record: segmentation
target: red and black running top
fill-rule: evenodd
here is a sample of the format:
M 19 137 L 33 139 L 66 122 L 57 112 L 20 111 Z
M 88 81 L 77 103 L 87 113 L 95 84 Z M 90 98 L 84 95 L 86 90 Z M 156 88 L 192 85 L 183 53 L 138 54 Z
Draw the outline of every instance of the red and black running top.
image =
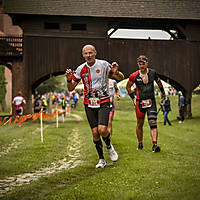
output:
M 148 74 L 147 72 L 148 78 L 148 83 L 146 84 L 144 84 L 142 77 L 140 75 L 139 70 L 133 73 L 129 76 L 129 80 L 133 85 L 135 82 L 136 88 L 136 95 L 137 99 L 143 100 L 148 99 L 153 99 L 155 98 L 154 91 L 154 82 L 155 80 L 161 92 L 164 93 L 164 89 L 161 81 L 155 70 L 148 68 Z

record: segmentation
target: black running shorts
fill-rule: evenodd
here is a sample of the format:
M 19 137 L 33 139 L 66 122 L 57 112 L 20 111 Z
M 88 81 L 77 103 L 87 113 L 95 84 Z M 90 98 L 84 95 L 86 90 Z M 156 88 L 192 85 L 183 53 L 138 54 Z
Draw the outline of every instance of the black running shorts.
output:
M 109 117 L 110 109 L 110 102 L 105 102 L 107 103 L 101 103 L 100 108 L 91 108 L 87 106 L 89 105 L 85 104 L 85 110 L 87 118 L 91 128 L 92 128 L 98 127 L 98 125 L 103 125 L 108 126 Z
M 152 99 L 152 106 L 149 108 L 142 108 L 141 102 L 142 101 L 138 100 L 137 99 L 135 107 L 136 115 L 137 119 L 143 119 L 144 121 L 145 117 L 145 113 L 147 113 L 148 116 L 153 115 L 157 116 L 157 108 L 155 99 Z

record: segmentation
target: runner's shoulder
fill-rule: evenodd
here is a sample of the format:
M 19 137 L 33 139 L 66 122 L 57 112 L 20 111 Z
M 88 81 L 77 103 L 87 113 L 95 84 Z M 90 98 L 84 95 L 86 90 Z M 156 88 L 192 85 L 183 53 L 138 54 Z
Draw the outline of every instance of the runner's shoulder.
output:
M 104 60 L 96 59 L 96 62 L 97 64 L 105 67 L 109 65 L 111 66 L 111 65 L 108 61 Z
M 139 74 L 139 70 L 136 71 L 131 74 L 130 73 L 129 79 L 135 79 L 135 77 Z

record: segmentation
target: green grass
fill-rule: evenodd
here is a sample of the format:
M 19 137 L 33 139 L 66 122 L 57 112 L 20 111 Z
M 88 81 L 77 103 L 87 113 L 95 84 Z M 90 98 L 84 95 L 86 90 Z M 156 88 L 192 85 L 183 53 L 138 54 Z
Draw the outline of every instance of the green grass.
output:
M 113 131 L 112 142 L 119 155 L 119 159 L 115 164 L 109 160 L 109 156 L 105 148 L 105 156 L 107 163 L 106 169 L 94 169 L 98 159 L 92 139 L 91 131 L 87 122 L 82 102 L 79 102 L 77 109 L 72 112 L 83 117 L 84 121 L 78 123 L 76 120 L 59 123 L 59 128 L 56 128 L 55 119 L 44 122 L 44 143 L 41 145 L 40 136 L 40 125 L 38 121 L 31 121 L 23 123 L 19 129 L 16 125 L 6 126 L 0 128 L 0 152 L 4 151 L 8 146 L 14 142 L 19 142 L 17 148 L 13 148 L 6 154 L 0 156 L 0 179 L 5 179 L 12 176 L 29 172 L 34 172 L 43 167 L 50 167 L 51 163 L 65 158 L 70 161 L 69 151 L 68 146 L 78 143 L 80 150 L 80 156 L 76 159 L 83 161 L 77 167 L 46 176 L 34 181 L 27 185 L 16 187 L 5 195 L 0 197 L 0 199 L 19 200 L 27 200 L 31 199 L 44 200 L 75 200 L 79 199 L 90 200 L 143 200 L 154 199 L 171 200 L 175 199 L 188 200 L 195 200 L 200 199 L 200 146 L 199 142 L 200 138 L 200 110 L 199 108 L 200 96 L 193 96 L 192 101 L 192 109 L 193 119 L 187 120 L 182 124 L 179 124 L 177 120 L 178 113 L 177 100 L 177 96 L 170 97 L 173 110 L 169 114 L 169 118 L 172 122 L 172 126 L 163 126 L 163 116 L 161 111 L 158 116 L 158 123 L 159 137 L 158 142 L 161 147 L 161 153 L 151 153 L 152 145 L 148 123 L 145 120 L 144 131 L 144 147 L 142 151 L 136 151 L 137 145 L 137 141 L 135 131 L 136 119 L 133 105 L 129 97 L 123 98 L 115 104 L 116 109 L 113 124 Z M 76 131 L 78 134 L 78 141 L 72 140 Z

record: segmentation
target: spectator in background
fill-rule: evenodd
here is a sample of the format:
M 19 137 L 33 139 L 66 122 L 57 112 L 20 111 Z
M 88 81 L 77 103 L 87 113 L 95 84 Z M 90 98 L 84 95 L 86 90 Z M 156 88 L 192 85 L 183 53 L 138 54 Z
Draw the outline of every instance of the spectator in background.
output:
M 179 120 L 180 118 L 179 123 L 183 123 L 184 121 L 184 111 L 185 103 L 185 99 L 181 91 L 178 92 L 179 99 L 178 100 L 179 114 Z
M 62 98 L 62 109 L 64 113 L 65 116 L 66 113 L 67 101 L 65 96 L 62 96 L 61 100 Z
M 169 97 L 165 97 L 164 100 L 163 98 L 160 104 L 163 112 L 164 118 L 164 125 L 166 125 L 166 121 L 170 126 L 172 125 L 169 119 L 168 118 L 168 114 L 171 110 L 170 100 Z
M 38 94 L 34 102 L 34 113 L 39 113 L 42 107 L 42 102 L 40 94 L 39 96 Z
M 45 96 L 42 96 L 42 105 L 43 111 L 45 111 L 46 113 L 47 107 L 47 101 Z
M 76 106 L 78 102 L 79 98 L 79 95 L 76 91 L 73 95 L 74 103 L 76 105 L 74 105 L 76 109 Z

